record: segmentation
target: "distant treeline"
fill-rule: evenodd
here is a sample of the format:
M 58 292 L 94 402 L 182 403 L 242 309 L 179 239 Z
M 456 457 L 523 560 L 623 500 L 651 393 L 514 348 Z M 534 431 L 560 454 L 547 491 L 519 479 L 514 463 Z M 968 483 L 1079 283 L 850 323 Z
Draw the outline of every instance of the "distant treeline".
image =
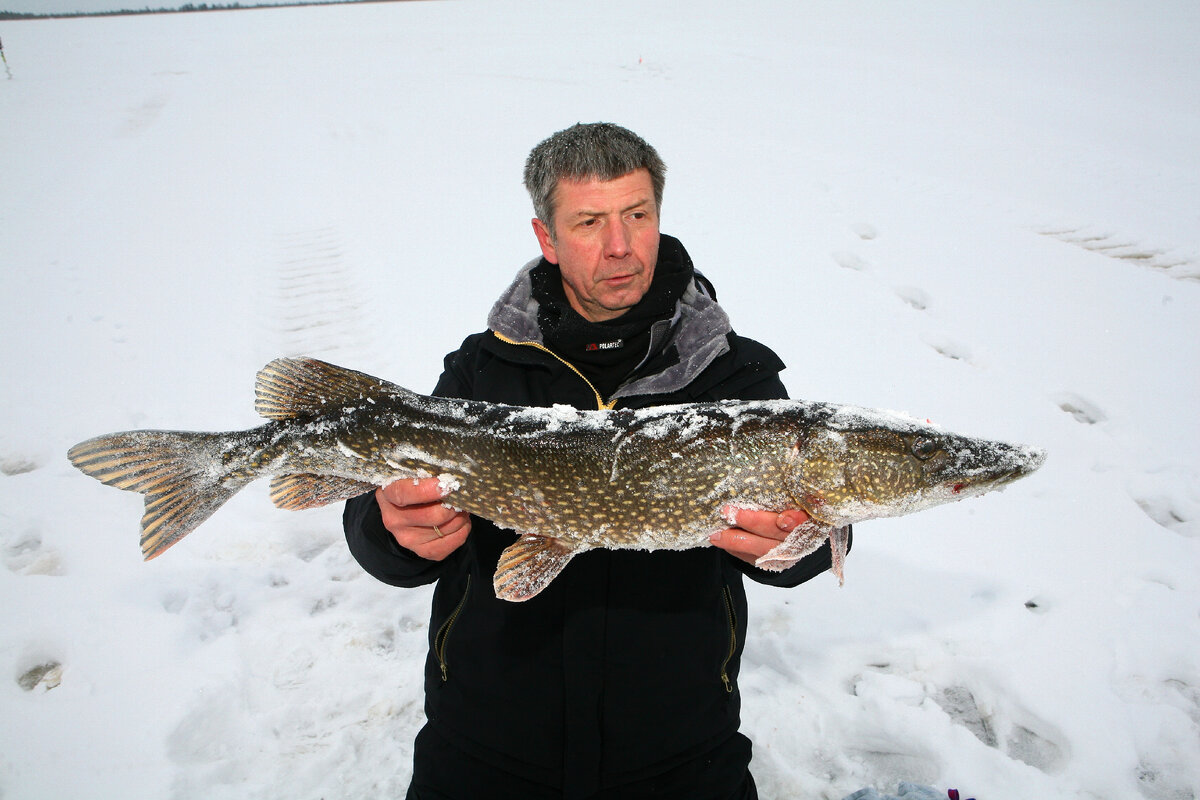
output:
M 314 5 L 331 5 L 382 2 L 398 2 L 404 0 L 295 0 L 294 2 L 278 3 L 244 3 L 234 2 L 225 4 L 219 3 L 187 3 L 176 8 L 150 8 L 89 12 L 50 13 L 44 14 L 4 11 L 0 11 L 0 20 L 44 19 L 170 13 L 182 13 L 211 11 L 290 7 Z

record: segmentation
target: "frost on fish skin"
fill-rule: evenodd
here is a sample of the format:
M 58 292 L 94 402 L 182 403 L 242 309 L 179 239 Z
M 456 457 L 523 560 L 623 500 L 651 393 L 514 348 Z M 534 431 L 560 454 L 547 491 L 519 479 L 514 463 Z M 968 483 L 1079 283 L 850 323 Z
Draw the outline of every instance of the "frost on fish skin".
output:
M 270 421 L 250 431 L 216 434 L 136 432 L 92 439 L 72 449 L 72 461 L 84 472 L 119 487 L 147 494 L 143 549 L 152 558 L 180 539 L 243 486 L 259 477 L 274 476 L 272 499 L 287 509 L 337 501 L 394 481 L 436 476 L 443 497 L 453 496 L 453 506 L 521 534 L 523 557 L 538 559 L 537 579 L 529 584 L 517 571 L 520 558 L 507 560 L 514 573 L 497 585 L 525 599 L 554 577 L 574 553 L 587 549 L 685 549 L 710 545 L 708 535 L 730 524 L 720 514 L 729 506 L 778 512 L 799 507 L 828 531 L 865 519 L 901 514 L 994 489 L 1036 470 L 1044 456 L 1039 451 L 951 434 L 912 418 L 868 409 L 789 400 L 729 401 L 606 411 L 582 411 L 565 405 L 532 408 L 420 395 L 364 375 L 309 359 L 278 359 L 259 373 L 265 377 L 258 405 Z M 772 556 L 776 568 L 812 544 L 811 537 Z
M 448 473 L 443 473 L 438 475 L 438 486 L 442 496 L 444 497 L 460 489 L 462 485 L 461 480 L 455 475 Z

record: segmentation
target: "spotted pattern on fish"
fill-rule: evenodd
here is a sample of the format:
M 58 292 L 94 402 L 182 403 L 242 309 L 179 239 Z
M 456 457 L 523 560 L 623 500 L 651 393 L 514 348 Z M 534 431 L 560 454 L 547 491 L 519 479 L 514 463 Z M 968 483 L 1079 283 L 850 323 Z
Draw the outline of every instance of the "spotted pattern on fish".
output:
M 76 445 L 68 454 L 75 467 L 105 483 L 147 495 L 141 533 L 144 557 L 155 558 L 200 524 L 249 481 L 271 475 L 271 500 L 282 509 L 310 508 L 347 499 L 399 479 L 438 476 L 455 488 L 445 502 L 521 535 L 500 559 L 494 583 L 498 596 L 514 601 L 531 598 L 559 574 L 575 554 L 594 548 L 685 549 L 709 545 L 708 535 L 729 525 L 720 514 L 726 506 L 772 510 L 803 508 L 812 518 L 757 562 L 764 569 L 784 570 L 829 539 L 839 580 L 849 524 L 867 519 L 903 514 L 999 488 L 1039 468 L 1045 453 L 1031 448 L 957 435 L 904 416 L 848 406 L 787 400 L 714 402 L 629 410 L 579 411 L 570 407 L 528 408 L 420 395 L 367 375 L 312 359 L 273 360 L 257 375 L 255 406 L 270 421 L 249 431 L 219 433 L 136 431 L 98 437 Z

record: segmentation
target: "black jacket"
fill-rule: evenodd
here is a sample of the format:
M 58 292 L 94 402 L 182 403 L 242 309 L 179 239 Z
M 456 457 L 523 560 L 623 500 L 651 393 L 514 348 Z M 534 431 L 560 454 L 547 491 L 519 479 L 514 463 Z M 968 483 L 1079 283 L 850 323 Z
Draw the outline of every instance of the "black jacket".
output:
M 565 797 L 578 796 L 655 774 L 715 746 L 738 730 L 740 701 L 737 678 L 747 627 L 743 573 L 762 583 L 792 587 L 827 570 L 831 563 L 828 545 L 781 574 L 761 571 L 715 548 L 671 551 L 594 550 L 578 555 L 546 589 L 523 604 L 498 600 L 491 589 L 499 552 L 516 537 L 477 517 L 466 544 L 443 562 L 429 562 L 400 547 L 383 526 L 373 494 L 348 502 L 344 526 L 351 552 L 368 572 L 388 584 L 409 587 L 435 582 L 425 680 L 427 717 L 442 735 L 462 749 L 506 771 L 562 789 Z M 686 289 L 646 362 L 615 393 L 615 403 L 627 408 L 722 399 L 773 399 L 787 396 L 778 374 L 784 365 L 769 348 L 733 333 L 704 278 L 692 275 L 691 263 L 679 242 L 663 236 L 658 270 L 686 270 Z M 535 319 L 538 302 L 529 292 L 534 261 L 527 266 L 489 316 L 490 330 L 469 336 L 448 358 L 434 394 L 529 406 L 564 404 L 591 410 L 606 402 L 572 365 L 544 348 Z

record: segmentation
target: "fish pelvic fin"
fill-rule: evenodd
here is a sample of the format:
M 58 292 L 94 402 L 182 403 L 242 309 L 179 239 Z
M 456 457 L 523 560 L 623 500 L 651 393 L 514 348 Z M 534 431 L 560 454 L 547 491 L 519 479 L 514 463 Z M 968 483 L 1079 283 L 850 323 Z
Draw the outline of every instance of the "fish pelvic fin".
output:
M 500 556 L 494 578 L 495 593 L 498 598 L 514 602 L 521 602 L 532 598 L 545 588 L 565 567 L 572 557 L 581 550 L 571 548 L 558 539 L 527 534 L 505 549 Z
M 827 539 L 832 539 L 840 534 L 841 549 L 840 556 L 844 559 L 847 528 L 835 528 L 810 520 L 792 530 L 785 539 L 765 554 L 756 560 L 755 566 L 770 571 L 781 572 L 793 566 L 806 556 L 817 550 Z M 840 577 L 840 559 L 835 546 L 834 566 Z
M 412 393 L 400 387 L 369 375 L 311 358 L 275 358 L 257 373 L 255 387 L 255 410 L 260 415 L 271 420 L 285 420 L 320 414 L 330 408 L 367 400 L 374 397 L 413 397 Z
M 109 486 L 145 494 L 145 508 L 141 523 L 141 550 L 146 561 L 155 558 L 196 528 L 251 480 L 252 476 L 236 477 L 223 474 L 221 455 L 225 434 L 161 431 L 134 431 L 97 437 L 76 445 L 67 453 L 71 463 L 86 474 Z
M 277 476 L 272 479 L 270 486 L 270 498 L 276 507 L 286 510 L 300 510 L 314 508 L 353 498 L 375 489 L 375 485 L 348 478 L 314 474 L 291 474 Z
M 831 530 L 829 539 L 831 547 L 832 559 L 831 570 L 837 578 L 840 586 L 844 586 L 844 568 L 845 558 L 849 548 L 850 526 L 844 526 Z

